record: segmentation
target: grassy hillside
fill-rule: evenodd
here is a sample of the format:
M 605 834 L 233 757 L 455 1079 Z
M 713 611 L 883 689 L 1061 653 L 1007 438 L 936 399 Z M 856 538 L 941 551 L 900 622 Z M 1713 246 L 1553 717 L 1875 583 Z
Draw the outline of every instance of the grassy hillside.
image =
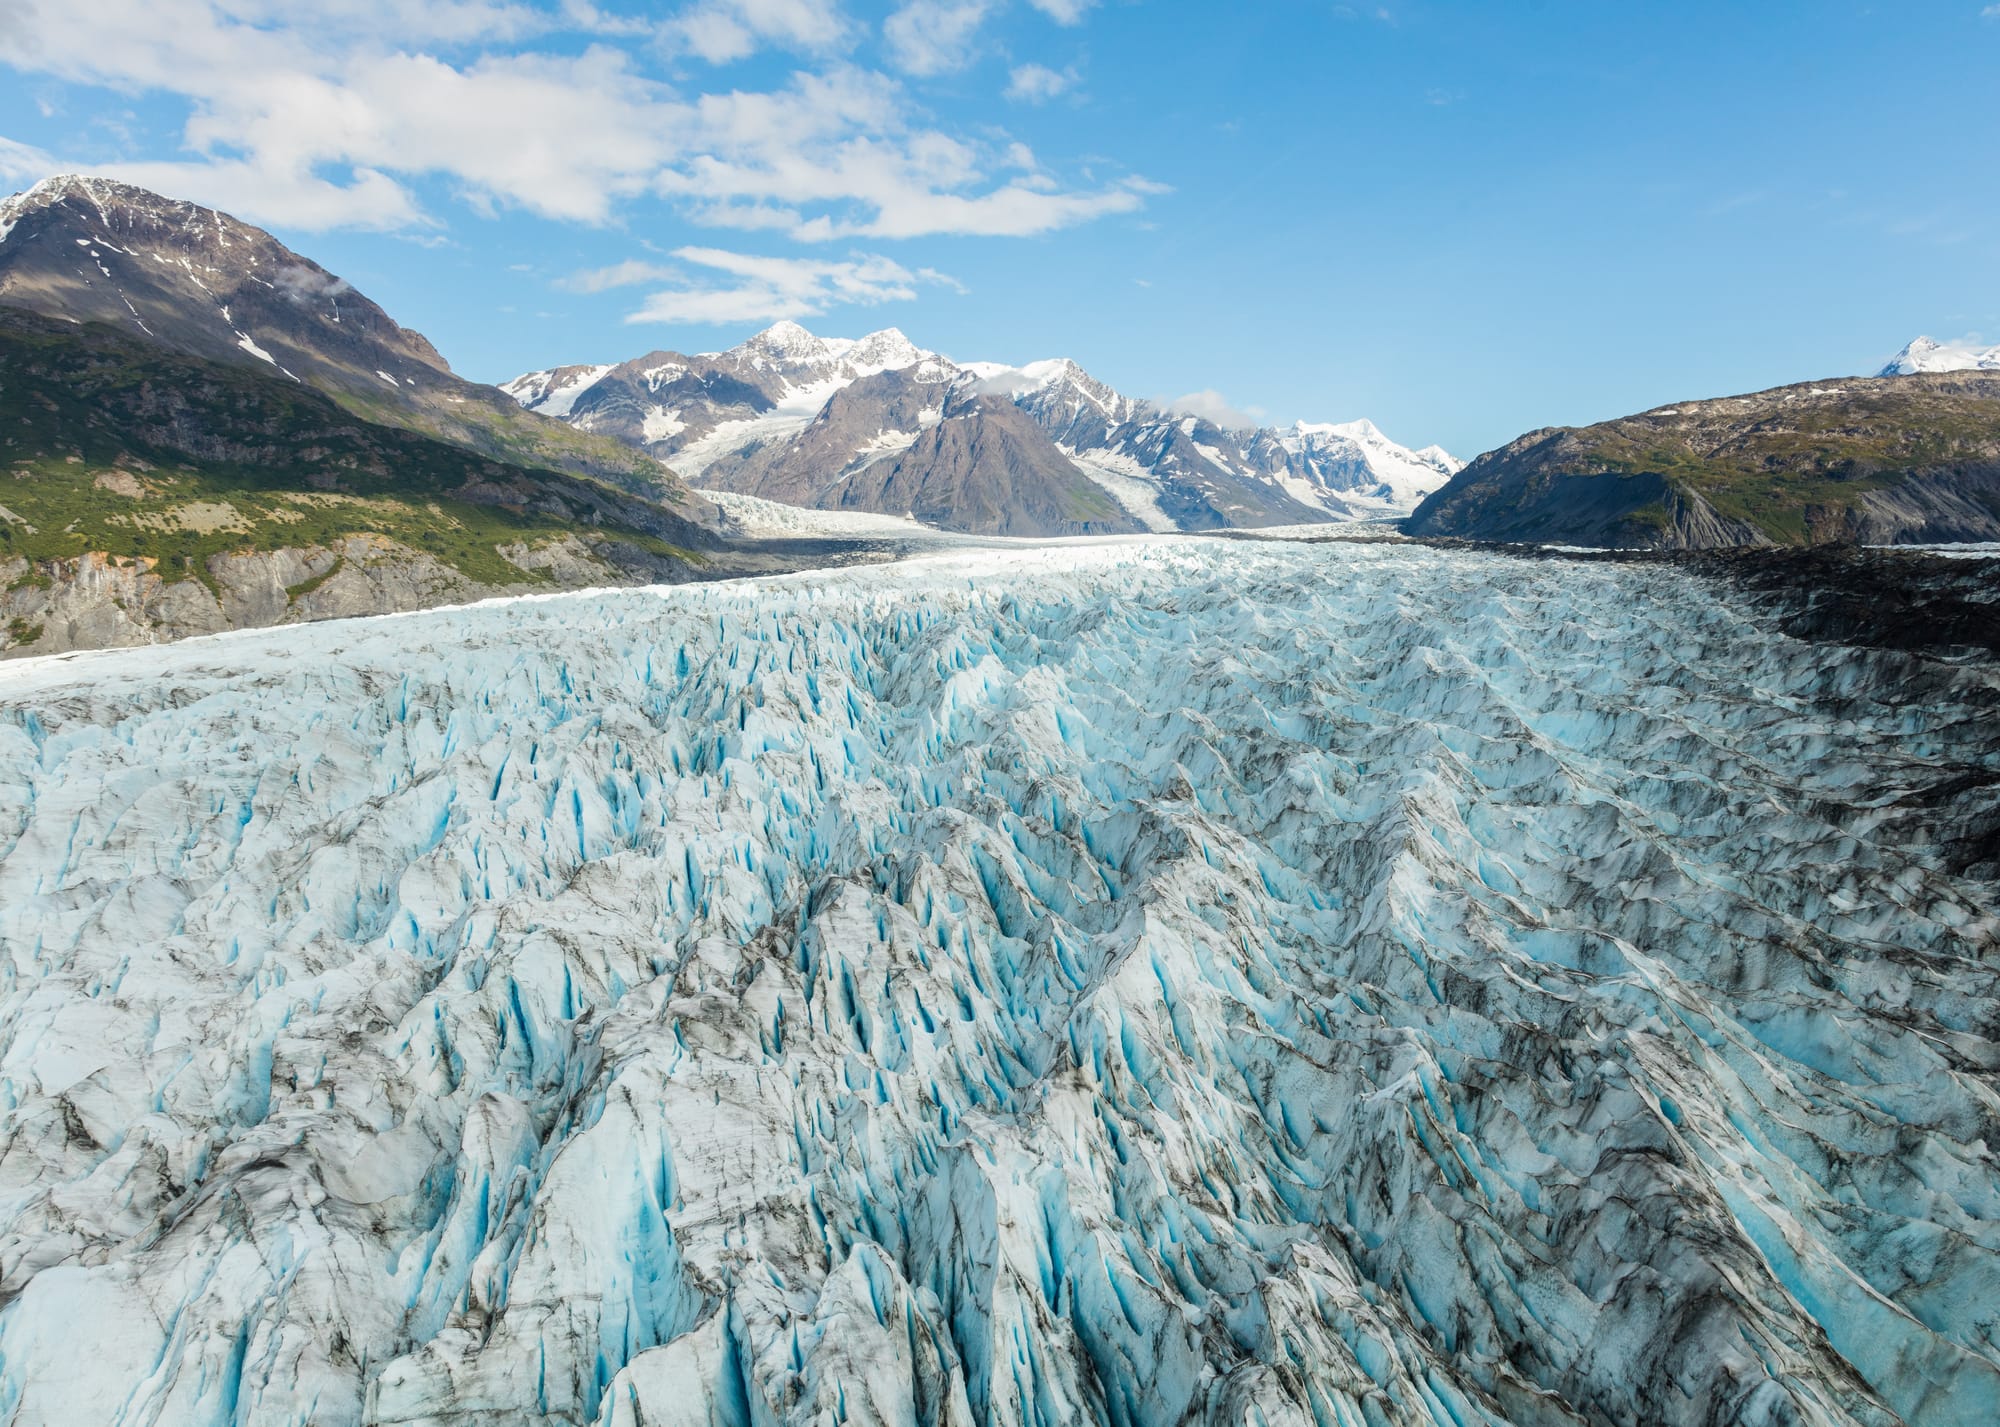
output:
M 546 578 L 502 558 L 500 547 L 535 547 L 579 535 L 596 550 L 694 562 L 713 538 L 665 506 L 575 475 L 495 460 L 397 426 L 367 422 L 310 388 L 247 368 L 172 354 L 97 324 L 76 325 L 0 308 L 0 559 L 54 560 L 93 551 L 152 559 L 163 577 L 209 580 L 208 560 L 219 553 L 330 545 L 347 536 L 370 533 L 422 551 L 481 584 L 517 584 Z
M 1477 459 L 1420 507 L 1407 526 L 1415 534 L 1633 545 L 1802 544 L 1841 539 L 1882 542 L 1991 538 L 2000 528 L 2000 376 L 1974 372 L 1810 383 L 1741 397 L 1684 403 L 1588 427 L 1538 431 Z

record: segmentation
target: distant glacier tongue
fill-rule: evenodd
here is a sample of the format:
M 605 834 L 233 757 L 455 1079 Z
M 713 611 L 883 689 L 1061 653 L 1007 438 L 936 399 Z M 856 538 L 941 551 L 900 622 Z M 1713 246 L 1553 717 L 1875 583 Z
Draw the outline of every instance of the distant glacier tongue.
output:
M 1991 1424 L 2000 1419 L 2000 1008 L 1994 883 L 1961 834 L 2000 771 L 1993 672 L 1787 641 L 1710 586 L 1660 568 L 1554 565 L 1386 546 L 1131 542 L 976 554 L 758 583 L 533 600 L 12 666 L 0 680 L 0 1424 L 36 1424 L 1065 1424 L 1385 1427 L 1389 1424 Z

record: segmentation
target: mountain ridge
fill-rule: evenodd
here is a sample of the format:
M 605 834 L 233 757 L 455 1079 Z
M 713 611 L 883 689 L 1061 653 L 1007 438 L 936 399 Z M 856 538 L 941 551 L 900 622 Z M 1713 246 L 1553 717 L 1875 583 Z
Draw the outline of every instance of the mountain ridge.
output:
M 1875 375 L 1881 377 L 1969 370 L 1984 371 L 2000 370 L 2000 345 L 1981 348 L 1965 342 L 1943 343 L 1927 336 L 1919 336 L 1897 352 Z
M 216 210 L 109 179 L 60 173 L 0 202 L 0 303 L 76 322 L 100 321 L 182 354 L 258 368 L 322 391 L 366 421 L 404 427 L 503 460 L 549 467 L 613 482 L 650 499 L 680 506 L 691 519 L 715 521 L 715 514 L 660 464 L 623 446 L 526 413 L 498 389 L 461 378 L 424 335 L 402 325 L 352 285 L 261 229 Z
M 1887 544 L 2000 540 L 2000 372 L 1953 371 L 1801 383 L 1738 396 L 1675 403 L 1586 427 L 1539 428 L 1473 460 L 1403 523 L 1406 534 L 1509 542 L 1670 549 L 1847 542 Z
M 895 327 L 850 339 L 820 337 L 794 322 L 781 322 L 724 351 L 692 354 L 662 351 L 610 365 L 576 364 L 527 373 L 501 386 L 530 408 L 642 447 L 703 486 L 802 505 L 903 515 L 917 475 L 910 452 L 954 450 L 958 459 L 988 447 L 979 440 L 923 439 L 931 422 L 997 418 L 1002 399 L 1029 415 L 1040 436 L 1017 427 L 1004 446 L 1011 457 L 979 473 L 975 483 L 990 491 L 1011 478 L 1066 486 L 1079 507 L 1111 501 L 1114 520 L 1050 518 L 1032 533 L 1069 534 L 1110 528 L 1196 530 L 1373 518 L 1405 513 L 1461 464 L 1435 445 L 1416 452 L 1392 442 L 1368 421 L 1235 430 L 1120 393 L 1066 357 L 1015 365 L 986 361 L 959 362 L 918 346 Z M 985 505 L 978 515 L 932 506 L 947 527 L 991 534 L 1012 526 Z M 912 425 L 910 395 L 929 388 L 921 422 Z M 881 408 L 864 409 L 855 398 L 873 393 Z
M 172 351 L 100 322 L 77 323 L 0 305 L 0 604 L 0 658 L 360 613 L 386 613 L 506 592 L 689 579 L 736 561 L 719 535 L 666 506 L 592 478 L 504 462 L 405 427 L 369 423 L 315 388 L 253 367 Z

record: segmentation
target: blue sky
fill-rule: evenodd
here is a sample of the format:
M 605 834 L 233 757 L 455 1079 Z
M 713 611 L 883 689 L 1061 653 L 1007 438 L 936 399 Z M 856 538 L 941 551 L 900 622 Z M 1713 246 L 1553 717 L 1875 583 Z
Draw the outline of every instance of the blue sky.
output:
M 1536 426 L 1595 420 L 1662 402 L 1868 369 L 1915 334 L 2000 341 L 2000 4 L 1971 0 L 1885 4 L 1167 3 L 1163 0 L 714 0 L 643 8 L 602 0 L 11 0 L 0 17 L 0 187 L 74 167 L 116 174 L 259 221 L 429 335 L 465 375 L 497 381 L 534 366 L 725 346 L 782 315 L 837 336 L 893 325 L 950 356 L 1012 361 L 1067 354 L 1127 393 L 1235 409 L 1266 420 L 1373 418 L 1396 439 L 1472 454 Z

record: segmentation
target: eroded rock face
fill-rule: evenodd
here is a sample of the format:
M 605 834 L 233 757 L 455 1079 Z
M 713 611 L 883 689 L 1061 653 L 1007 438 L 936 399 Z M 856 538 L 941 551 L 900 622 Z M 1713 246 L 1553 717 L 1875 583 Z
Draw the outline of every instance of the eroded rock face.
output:
M 502 553 L 523 568 L 524 579 L 509 588 L 479 585 L 430 555 L 379 537 L 355 536 L 326 547 L 217 555 L 210 565 L 213 586 L 191 578 L 163 579 L 154 561 L 93 555 L 41 564 L 30 579 L 28 561 L 0 562 L 0 620 L 9 626 L 0 643 L 0 658 L 149 644 L 236 629 L 406 610 L 534 588 L 525 574 L 540 568 L 567 585 L 603 583 L 623 575 L 589 559 L 580 542 L 562 541 L 538 549 L 516 546 Z
M 1986 1427 L 2000 1398 L 2000 1104 L 1993 868 L 1947 857 L 1956 829 L 1993 809 L 1994 670 L 1794 642 L 1743 619 L 1732 592 L 1668 569 L 1518 561 L 1397 546 L 1124 545 L 981 555 L 769 583 L 549 599 L 14 667 L 0 684 L 0 1134 L 0 1418 L 15 1423 L 497 1423 L 1957 1424 Z

